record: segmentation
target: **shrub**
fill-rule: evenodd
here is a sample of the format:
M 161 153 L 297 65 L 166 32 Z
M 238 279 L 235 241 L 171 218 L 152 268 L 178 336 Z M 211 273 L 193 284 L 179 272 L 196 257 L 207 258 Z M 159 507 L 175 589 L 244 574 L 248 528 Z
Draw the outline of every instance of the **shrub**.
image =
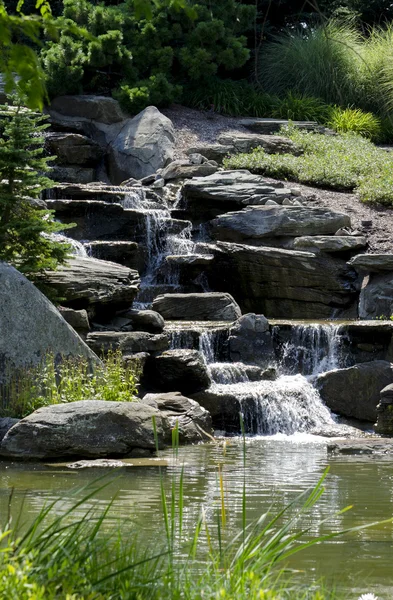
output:
M 80 357 L 76 358 L 62 358 L 61 362 L 56 362 L 53 355 L 48 354 L 40 365 L 17 371 L 11 371 L 6 383 L 0 386 L 0 396 L 4 402 L 0 410 L 3 415 L 22 418 L 41 407 L 56 404 L 83 400 L 134 401 L 137 393 L 137 376 L 130 366 L 123 363 L 121 352 L 117 351 L 108 353 L 107 359 L 93 367 L 88 360 Z
M 297 120 L 301 121 L 305 120 L 314 121 L 324 124 L 329 118 L 331 110 L 331 107 L 318 98 L 297 94 L 289 91 L 283 99 L 277 100 L 272 110 L 271 115 L 272 117 L 280 119 Z
M 281 179 L 287 179 L 313 185 L 343 190 L 354 190 L 358 192 L 362 201 L 372 203 L 377 203 L 393 206 L 393 157 L 387 152 L 376 147 L 370 140 L 352 133 L 330 136 L 305 132 L 291 126 L 281 130 L 281 134 L 291 138 L 304 152 L 302 156 L 285 155 L 268 155 L 260 147 L 249 154 L 239 154 L 225 160 L 224 167 L 231 169 L 248 169 L 253 172 Z
M 186 87 L 183 98 L 184 103 L 189 106 L 201 110 L 205 110 L 214 109 L 215 112 L 230 116 L 242 116 L 265 117 L 270 116 L 275 105 L 278 100 L 274 97 L 267 94 L 261 93 L 253 86 L 246 81 L 234 81 L 229 79 L 225 80 L 217 78 L 210 80 L 205 86 L 190 86 Z
M 351 132 L 356 133 L 373 140 L 378 140 L 381 136 L 382 128 L 380 119 L 371 113 L 364 112 L 359 109 L 350 109 L 352 108 L 342 109 L 336 106 L 331 112 L 330 118 L 328 124 L 331 128 L 340 133 L 344 133 Z

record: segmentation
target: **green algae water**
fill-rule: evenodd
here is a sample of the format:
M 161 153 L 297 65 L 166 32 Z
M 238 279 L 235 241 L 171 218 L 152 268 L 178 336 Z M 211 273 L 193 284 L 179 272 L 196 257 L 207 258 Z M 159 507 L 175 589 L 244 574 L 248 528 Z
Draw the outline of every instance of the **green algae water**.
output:
M 181 448 L 176 461 L 171 450 L 161 453 L 161 474 L 169 493 L 172 478 L 178 477 L 184 464 L 184 529 L 191 537 L 202 508 L 211 524 L 215 526 L 217 510 L 221 500 L 217 465 L 223 466 L 227 521 L 226 532 L 228 538 L 240 530 L 242 521 L 242 496 L 244 476 L 246 481 L 247 519 L 250 523 L 271 508 L 274 514 L 304 490 L 316 484 L 327 466 L 331 468 L 326 481 L 326 491 L 310 514 L 302 521 L 302 525 L 310 528 L 310 537 L 386 519 L 393 516 L 393 461 L 382 455 L 328 456 L 325 439 L 299 434 L 294 436 L 255 437 L 246 439 L 246 466 L 244 471 L 242 439 L 232 438 L 212 444 Z M 97 494 L 96 503 L 104 509 L 111 500 L 113 504 L 109 519 L 124 524 L 124 532 L 129 535 L 128 527 L 138 533 L 140 541 L 156 551 L 161 542 L 165 545 L 160 492 L 160 474 L 158 464 L 131 460 L 128 467 L 113 470 L 94 468 L 72 471 L 65 464 L 52 465 L 0 462 L 0 506 L 2 522 L 6 521 L 9 509 L 14 517 L 21 513 L 23 522 L 29 523 L 48 501 L 59 499 L 56 512 L 66 511 L 75 501 L 75 494 L 86 494 L 78 491 L 82 486 L 94 483 L 103 473 L 107 474 L 108 485 Z M 313 547 L 293 557 L 288 566 L 299 571 L 295 577 L 301 584 L 311 586 L 322 578 L 336 590 L 339 598 L 357 598 L 361 593 L 372 592 L 382 600 L 393 599 L 393 524 L 386 524 L 346 535 Z M 351 511 L 334 516 L 340 509 L 353 504 Z M 90 503 L 79 508 L 81 515 L 94 504 Z M 319 524 L 331 514 L 329 523 Z M 9 499 L 12 489 L 13 496 L 10 510 Z

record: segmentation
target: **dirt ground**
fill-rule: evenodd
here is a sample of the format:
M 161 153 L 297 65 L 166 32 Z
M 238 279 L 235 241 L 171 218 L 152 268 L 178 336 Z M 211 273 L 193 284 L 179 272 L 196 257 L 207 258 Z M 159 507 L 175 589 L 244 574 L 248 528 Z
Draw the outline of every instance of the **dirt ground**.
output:
M 324 206 L 336 211 L 346 213 L 351 217 L 353 230 L 357 230 L 367 237 L 369 245 L 368 252 L 373 253 L 393 253 L 393 209 L 368 205 L 361 203 L 358 196 L 352 193 L 345 193 L 306 186 L 296 183 L 287 183 L 288 187 L 300 188 L 307 205 L 314 206 Z M 247 130 L 238 123 L 239 119 L 227 117 L 218 114 L 195 110 L 178 105 L 174 105 L 161 111 L 173 122 L 177 137 L 175 158 L 186 158 L 186 150 L 195 145 L 211 143 L 217 143 L 218 136 L 224 132 L 246 132 Z M 362 222 L 372 222 L 369 224 L 362 224 Z

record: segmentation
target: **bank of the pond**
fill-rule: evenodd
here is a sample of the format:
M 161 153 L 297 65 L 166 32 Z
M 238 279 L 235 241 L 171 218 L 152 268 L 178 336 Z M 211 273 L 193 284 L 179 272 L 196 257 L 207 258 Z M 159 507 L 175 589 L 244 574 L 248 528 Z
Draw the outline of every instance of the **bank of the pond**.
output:
M 161 453 L 161 474 L 158 467 L 135 461 L 136 466 L 111 471 L 96 469 L 69 469 L 64 463 L 47 465 L 1 462 L 0 467 L 0 509 L 3 516 L 8 513 L 9 494 L 13 489 L 12 510 L 15 524 L 16 515 L 21 514 L 26 527 L 34 521 L 44 505 L 57 500 L 54 510 L 57 516 L 63 515 L 97 486 L 97 477 L 105 473 L 105 486 L 71 512 L 68 522 L 81 517 L 90 509 L 90 523 L 113 501 L 102 530 L 107 533 L 116 530 L 120 522 L 124 544 L 138 536 L 138 551 L 159 554 L 167 548 L 167 541 L 162 513 L 161 480 L 167 493 L 169 514 L 171 509 L 171 485 L 175 481 L 178 489 L 182 466 L 184 466 L 183 507 L 183 539 L 186 545 L 193 539 L 202 509 L 213 544 L 217 542 L 217 518 L 220 518 L 223 548 L 241 530 L 243 517 L 243 480 L 246 492 L 247 523 L 254 522 L 269 509 L 273 516 L 305 490 L 317 484 L 326 467 L 330 467 L 325 491 L 312 510 L 302 516 L 301 525 L 308 530 L 303 541 L 391 517 L 393 506 L 391 490 L 393 477 L 393 462 L 386 456 L 334 456 L 327 453 L 326 440 L 305 435 L 248 438 L 246 444 L 246 464 L 243 479 L 243 455 L 241 439 L 233 438 L 219 443 L 181 448 L 175 461 L 171 450 Z M 390 560 L 393 542 L 392 525 L 385 524 L 344 535 L 303 551 L 287 560 L 289 566 L 299 571 L 295 576 L 290 598 L 314 598 L 320 579 L 324 577 L 326 590 L 335 590 L 335 598 L 356 600 L 361 593 L 372 592 L 382 600 L 391 598 L 393 586 Z M 210 569 L 203 567 L 203 584 L 194 577 L 192 585 L 184 581 L 182 593 L 169 595 L 170 583 L 164 578 L 148 585 L 152 587 L 147 594 L 145 587 L 134 593 L 114 576 L 108 591 L 103 593 L 96 588 L 97 598 L 201 598 L 228 598 L 259 598 L 255 590 L 246 594 L 233 587 L 234 581 L 222 583 L 210 564 Z M 148 563 L 142 575 L 139 568 L 127 574 L 128 582 L 150 578 L 153 563 Z M 247 577 L 255 570 L 256 589 L 269 589 L 270 584 L 259 579 L 258 568 L 251 560 L 246 569 Z M 202 558 L 207 550 L 206 531 L 203 524 L 198 548 Z M 89 577 L 79 563 L 79 554 L 72 554 L 75 570 Z M 223 496 L 225 500 L 225 520 L 223 524 L 221 510 Z M 175 566 L 184 559 L 184 551 L 177 555 Z M 338 511 L 351 504 L 353 509 L 343 514 Z M 78 593 L 77 598 L 88 598 L 76 589 L 67 593 Z M 174 537 L 177 545 L 179 532 L 175 528 Z M 134 548 L 128 555 L 137 560 Z M 285 597 L 271 593 L 267 598 Z M 222 481 L 217 473 L 221 464 Z M 323 591 L 321 598 L 332 597 Z M 222 586 L 224 596 L 217 596 Z M 96 566 L 102 561 L 95 556 Z M 320 524 L 329 515 L 329 521 Z M 176 522 L 180 516 L 176 509 Z

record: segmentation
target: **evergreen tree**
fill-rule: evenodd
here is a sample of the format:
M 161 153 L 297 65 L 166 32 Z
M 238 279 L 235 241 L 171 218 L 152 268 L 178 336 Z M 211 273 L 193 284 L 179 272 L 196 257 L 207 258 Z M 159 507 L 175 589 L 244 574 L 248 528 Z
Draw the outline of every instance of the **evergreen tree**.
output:
M 50 168 L 48 164 L 52 157 L 44 157 L 44 142 L 43 131 L 48 127 L 43 116 L 19 105 L 15 106 L 0 106 L 0 260 L 10 263 L 31 278 L 47 269 L 56 269 L 58 264 L 64 263 L 70 250 L 68 245 L 54 240 L 51 235 L 68 227 L 63 224 L 55 222 L 52 211 L 44 209 L 38 199 L 42 190 L 50 187 L 53 183 L 46 175 Z

